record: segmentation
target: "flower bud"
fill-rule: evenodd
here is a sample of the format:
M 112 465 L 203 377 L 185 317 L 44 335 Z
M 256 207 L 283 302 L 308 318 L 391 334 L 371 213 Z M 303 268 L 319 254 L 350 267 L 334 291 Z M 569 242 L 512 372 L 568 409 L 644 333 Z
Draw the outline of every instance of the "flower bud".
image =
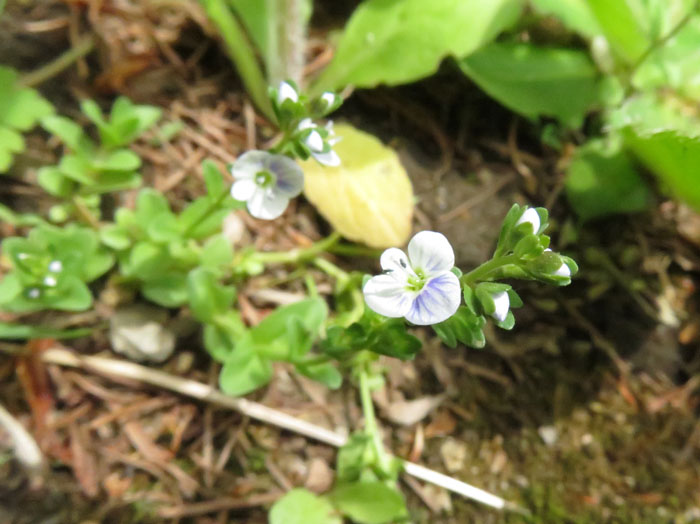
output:
M 298 101 L 298 95 L 294 87 L 287 82 L 283 81 L 279 85 L 277 95 L 277 104 L 282 105 L 286 100 L 290 100 L 295 103 Z
M 508 294 L 505 290 L 492 294 L 492 298 L 495 306 L 495 310 L 492 317 L 499 322 L 503 322 L 507 317 L 510 305 L 510 302 Z
M 539 215 L 534 208 L 527 208 L 521 216 L 515 225 L 516 227 L 521 224 L 528 223 L 532 225 L 534 234 L 538 234 L 541 224 Z

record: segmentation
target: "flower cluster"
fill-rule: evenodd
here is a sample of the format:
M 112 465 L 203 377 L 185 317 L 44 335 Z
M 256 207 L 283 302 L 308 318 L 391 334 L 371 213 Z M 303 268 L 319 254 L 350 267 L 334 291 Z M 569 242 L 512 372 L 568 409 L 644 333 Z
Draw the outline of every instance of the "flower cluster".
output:
M 379 259 L 383 273 L 368 279 L 363 288 L 366 305 L 375 312 L 390 318 L 404 318 L 414 325 L 436 325 L 444 322 L 461 310 L 460 326 L 454 328 L 469 340 L 469 329 L 480 331 L 484 315 L 492 318 L 500 328 L 511 329 L 515 320 L 509 309 L 523 305 L 512 287 L 495 281 L 501 278 L 515 278 L 534 279 L 565 286 L 577 270 L 576 264 L 569 258 L 554 252 L 548 247 L 549 239 L 543 232 L 547 226 L 547 211 L 541 208 L 521 208 L 516 205 L 506 217 L 494 258 L 470 273 L 463 275 L 459 269 L 454 267 L 454 251 L 444 235 L 431 231 L 424 231 L 415 235 L 408 244 L 408 256 L 398 248 L 387 249 Z M 462 294 L 466 305 L 461 308 Z
M 284 135 L 282 141 L 269 152 L 256 150 L 242 154 L 230 168 L 234 181 L 231 191 L 232 198 L 246 202 L 248 210 L 254 217 L 269 220 L 274 219 L 282 215 L 291 199 L 302 193 L 304 182 L 303 172 L 294 159 L 299 158 L 305 160 L 312 157 L 321 164 L 327 166 L 339 166 L 340 158 L 332 148 L 337 141 L 333 129 L 332 120 L 322 127 L 313 122 L 313 118 L 323 117 L 336 109 L 343 102 L 339 96 L 330 92 L 323 93 L 319 98 L 309 102 L 304 94 L 300 94 L 293 82 L 281 82 L 278 88 L 270 88 L 270 95 L 279 126 Z

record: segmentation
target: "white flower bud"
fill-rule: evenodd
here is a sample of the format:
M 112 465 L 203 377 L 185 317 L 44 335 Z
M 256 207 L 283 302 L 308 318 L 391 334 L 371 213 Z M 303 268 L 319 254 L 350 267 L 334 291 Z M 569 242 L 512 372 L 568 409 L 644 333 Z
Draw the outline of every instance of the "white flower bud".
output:
M 569 267 L 564 263 L 562 263 L 560 267 L 553 273 L 553 275 L 565 277 L 567 277 L 567 278 L 571 276 L 571 271 Z
M 38 299 L 41 295 L 41 290 L 37 288 L 30 288 L 27 292 L 27 294 L 28 298 L 33 299 Z
M 305 139 L 305 143 L 312 152 L 322 152 L 324 148 L 324 143 L 323 139 L 318 131 L 314 130 L 308 135 L 309 136 Z
M 515 225 L 517 226 L 524 223 L 529 223 L 532 225 L 534 234 L 537 234 L 540 228 L 541 224 L 540 218 L 537 212 L 534 208 L 528 208 L 521 216 Z
M 52 287 L 56 286 L 57 282 L 56 278 L 50 275 L 46 276 L 43 280 L 44 285 L 49 286 L 47 287 Z
M 54 260 L 49 264 L 48 269 L 49 271 L 54 273 L 58 273 L 62 271 L 62 262 L 59 260 Z
M 494 302 L 495 306 L 495 311 L 492 316 L 496 320 L 499 322 L 503 322 L 507 317 L 510 305 L 508 293 L 506 291 L 503 291 L 492 294 L 492 298 Z
M 298 95 L 295 89 L 288 83 L 283 81 L 279 85 L 277 95 L 277 101 L 278 105 L 282 104 L 288 99 L 289 99 L 296 103 L 298 100 Z

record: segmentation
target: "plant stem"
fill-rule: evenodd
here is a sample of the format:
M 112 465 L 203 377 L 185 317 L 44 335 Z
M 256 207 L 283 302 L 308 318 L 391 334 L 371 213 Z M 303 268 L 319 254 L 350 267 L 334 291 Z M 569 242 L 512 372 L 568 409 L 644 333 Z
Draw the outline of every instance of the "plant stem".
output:
M 505 265 L 511 264 L 517 261 L 517 257 L 514 255 L 507 255 L 505 256 L 497 257 L 482 264 L 473 270 L 463 275 L 460 280 L 464 284 L 470 284 L 483 279 L 490 273 Z
M 220 34 L 224 41 L 226 48 L 240 75 L 247 90 L 254 102 L 267 118 L 274 122 L 275 118 L 267 92 L 267 81 L 257 61 L 254 49 L 241 26 L 227 4 L 226 0 L 200 0 L 208 16 L 218 29 Z
M 382 471 L 387 470 L 385 466 L 389 458 L 384 448 L 376 419 L 373 403 L 371 396 L 371 390 L 369 382 L 369 374 L 363 362 L 359 375 L 359 380 L 361 403 L 364 420 L 364 429 L 365 433 L 371 440 L 374 449 L 377 463 Z
M 85 37 L 76 45 L 69 49 L 54 60 L 35 70 L 21 76 L 18 81 L 18 84 L 23 87 L 34 87 L 57 75 L 70 66 L 76 61 L 89 53 L 95 46 L 95 40 L 94 36 L 90 35 Z
M 290 264 L 304 262 L 314 258 L 321 253 L 326 251 L 340 240 L 341 235 L 334 231 L 331 235 L 313 244 L 307 248 L 295 249 L 284 252 L 257 252 L 250 255 L 253 260 L 263 264 L 271 264 L 275 263 L 284 264 Z

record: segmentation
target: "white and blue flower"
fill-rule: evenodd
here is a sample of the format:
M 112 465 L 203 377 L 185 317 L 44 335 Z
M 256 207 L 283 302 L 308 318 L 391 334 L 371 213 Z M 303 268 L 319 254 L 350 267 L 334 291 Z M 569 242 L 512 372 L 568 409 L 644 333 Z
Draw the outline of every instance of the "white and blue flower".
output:
M 385 316 L 395 318 L 405 317 L 408 321 L 416 325 L 429 325 L 441 322 L 452 316 L 457 310 L 461 301 L 461 287 L 458 277 L 451 271 L 454 265 L 454 252 L 447 238 L 439 232 L 423 231 L 415 235 L 408 244 L 408 256 L 398 248 L 386 249 L 379 260 L 384 273 L 373 277 L 364 285 L 363 290 L 366 303 L 374 311 Z
M 296 162 L 286 156 L 273 154 L 257 150 L 244 153 L 232 166 L 231 171 L 234 181 L 231 190 L 232 197 L 238 200 L 246 202 L 248 210 L 253 217 L 269 220 L 280 217 L 287 207 L 290 199 L 296 197 L 302 192 L 304 183 L 303 172 Z

